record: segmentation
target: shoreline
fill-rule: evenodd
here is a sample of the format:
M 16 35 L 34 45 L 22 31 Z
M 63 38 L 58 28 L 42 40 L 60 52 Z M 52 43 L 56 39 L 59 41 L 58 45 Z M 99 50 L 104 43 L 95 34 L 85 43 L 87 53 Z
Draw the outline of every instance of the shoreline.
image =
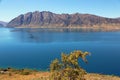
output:
M 68 28 L 64 27 L 60 28 L 62 27 L 58 28 L 53 28 L 43 27 L 45 28 L 41 27 L 5 27 L 3 28 L 7 28 L 20 29 L 28 29 L 32 30 L 37 29 L 35 30 L 40 29 L 42 30 L 45 31 L 43 30 L 48 31 L 52 31 L 65 32 L 119 32 L 120 30 L 120 29 L 108 30 L 101 29 L 87 28 Z M 13 31 L 14 31 L 14 30 L 13 29 Z
M 31 68 L 17 68 L 13 67 L 3 68 L 0 67 L 0 73 L 2 71 L 6 71 L 4 72 L 9 71 L 18 71 L 25 70 L 29 71 L 42 72 L 50 72 L 50 71 L 46 69 L 46 70 L 39 69 Z M 120 77 L 120 75 L 111 74 L 99 73 L 94 72 L 96 73 L 92 72 L 86 72 L 90 74 L 92 73 L 95 74 L 103 75 L 116 76 Z
M 9 70 L 4 73 L 1 73 L 1 70 L 0 73 L 0 80 L 49 80 L 50 72 L 48 71 L 43 72 L 45 71 L 39 71 L 26 69 L 18 70 L 10 68 L 9 69 Z M 88 73 L 84 75 L 85 80 L 120 80 L 120 76 L 111 75 L 107 75 L 96 73 Z

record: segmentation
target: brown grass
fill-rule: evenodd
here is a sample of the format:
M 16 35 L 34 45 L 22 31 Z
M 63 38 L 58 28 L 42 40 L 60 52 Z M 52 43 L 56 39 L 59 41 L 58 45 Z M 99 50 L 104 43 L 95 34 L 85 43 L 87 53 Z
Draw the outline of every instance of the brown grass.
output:
M 9 74 L 0 74 L 0 80 L 50 80 L 48 79 L 50 74 L 49 72 L 33 72 L 33 73 L 28 75 L 14 74 L 15 73 Z M 120 77 L 106 75 L 94 74 L 90 73 L 90 74 L 85 75 L 85 79 L 88 80 L 120 80 Z
M 0 76 L 0 80 L 42 80 L 43 76 L 44 78 L 48 78 L 49 77 L 49 73 L 47 72 L 36 72 L 28 75 L 14 74 L 8 75 L 10 74 L 1 74 Z
M 86 80 L 120 80 L 120 77 L 113 76 L 107 75 L 95 74 L 89 74 L 85 75 Z

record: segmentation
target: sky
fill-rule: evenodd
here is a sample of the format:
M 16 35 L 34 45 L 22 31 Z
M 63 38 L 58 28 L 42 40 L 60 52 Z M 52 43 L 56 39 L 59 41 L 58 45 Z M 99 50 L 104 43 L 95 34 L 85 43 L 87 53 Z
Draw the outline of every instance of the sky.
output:
M 50 11 L 56 13 L 70 13 L 68 14 L 77 13 L 81 13 L 85 14 L 84 13 L 97 15 L 105 17 L 114 18 L 120 17 L 120 0 L 0 0 L 0 21 L 4 21 L 8 22 L 14 18 L 20 15 L 20 14 L 24 14 L 28 12 L 41 11 Z

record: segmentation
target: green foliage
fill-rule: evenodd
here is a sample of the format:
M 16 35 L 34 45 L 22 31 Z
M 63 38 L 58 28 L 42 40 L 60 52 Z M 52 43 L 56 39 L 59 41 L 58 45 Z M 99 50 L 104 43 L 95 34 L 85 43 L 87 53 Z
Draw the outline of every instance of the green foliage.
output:
M 61 56 L 61 60 L 60 61 L 57 59 L 53 60 L 51 64 L 50 65 L 50 69 L 51 75 L 50 76 L 50 80 L 84 80 L 84 76 L 86 73 L 86 71 L 80 67 L 79 62 L 78 64 L 78 59 L 81 58 L 84 62 L 88 63 L 87 62 L 86 56 L 90 53 L 86 52 L 83 52 L 79 50 L 75 51 L 70 53 L 71 54 L 66 54 L 62 53 Z

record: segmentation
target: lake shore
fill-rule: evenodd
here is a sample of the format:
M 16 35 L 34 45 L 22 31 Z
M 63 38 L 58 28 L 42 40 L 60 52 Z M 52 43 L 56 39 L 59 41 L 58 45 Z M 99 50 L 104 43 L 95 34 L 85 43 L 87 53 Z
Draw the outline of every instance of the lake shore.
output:
M 41 71 L 33 70 L 25 69 L 21 69 L 21 70 L 9 68 L 8 70 L 7 68 L 5 72 L 4 70 L 2 74 L 2 70 L 0 70 L 0 80 L 49 80 L 49 78 L 50 72 L 46 71 L 45 72 Z M 94 73 L 88 73 L 84 76 L 85 78 L 85 80 L 120 80 L 120 77 L 111 75 L 106 75 Z
M 0 80 L 50 80 L 48 79 L 50 74 L 49 72 L 35 72 L 35 73 L 27 75 L 14 74 L 10 75 L 8 74 L 4 74 L 0 75 Z M 88 73 L 90 74 L 86 74 L 85 77 L 86 80 L 120 80 L 120 77 L 108 75 L 104 75 L 100 74 Z
M 62 27 L 58 27 L 46 26 L 23 26 L 13 27 L 16 28 L 25 28 L 38 29 L 36 28 L 41 29 L 50 29 L 53 30 L 51 29 L 56 30 L 64 31 L 61 29 L 67 29 L 69 31 L 84 31 L 85 32 L 92 31 L 96 32 L 101 31 L 105 32 L 112 31 L 120 31 L 120 29 L 119 25 L 103 25 L 105 24 L 98 26 L 99 25 L 89 26 L 72 26 L 64 27 L 66 26 Z

